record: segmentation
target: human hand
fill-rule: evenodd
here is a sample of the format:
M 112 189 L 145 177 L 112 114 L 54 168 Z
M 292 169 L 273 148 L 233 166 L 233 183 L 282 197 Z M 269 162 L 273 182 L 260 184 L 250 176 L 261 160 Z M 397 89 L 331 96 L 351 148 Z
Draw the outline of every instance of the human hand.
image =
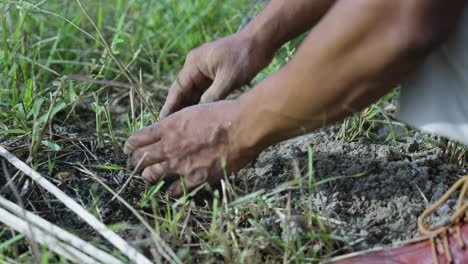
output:
M 249 133 L 240 121 L 240 108 L 235 101 L 223 101 L 215 103 L 193 106 L 184 109 L 150 126 L 137 131 L 126 143 L 124 149 L 125 153 L 131 154 L 131 160 L 133 165 L 143 169 L 142 176 L 152 182 L 169 179 L 176 180 L 168 187 L 168 191 L 172 196 L 179 197 L 184 193 L 180 178 L 182 177 L 189 192 L 204 183 L 215 184 L 223 177 L 224 173 L 231 173 L 242 168 L 255 158 L 260 150 L 251 147 L 252 145 L 248 143 Z M 226 168 L 222 167 L 222 160 L 225 160 Z
M 273 57 L 275 51 L 270 51 L 264 47 L 258 47 L 253 38 L 247 37 L 246 34 L 238 33 L 219 40 L 207 43 L 193 50 L 188 54 L 185 63 L 176 80 L 171 87 L 166 101 L 160 113 L 160 117 L 163 118 L 185 107 L 199 103 L 208 103 L 223 99 L 232 91 L 251 81 L 259 71 L 266 67 Z

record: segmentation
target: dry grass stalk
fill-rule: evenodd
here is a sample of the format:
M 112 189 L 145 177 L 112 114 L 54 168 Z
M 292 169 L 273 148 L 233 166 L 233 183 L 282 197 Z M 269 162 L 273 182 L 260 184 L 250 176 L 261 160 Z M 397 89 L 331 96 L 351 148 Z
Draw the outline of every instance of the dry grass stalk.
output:
M 95 247 L 89 243 L 81 239 L 61 228 L 34 214 L 30 212 L 25 210 L 19 206 L 1 196 L 0 197 L 0 208 L 7 210 L 14 215 L 23 219 L 35 228 L 39 228 L 43 230 L 49 235 L 54 237 L 73 247 L 95 259 L 100 261 L 100 262 L 112 264 L 119 264 L 123 262 L 103 251 Z M 17 230 L 15 227 L 10 225 L 13 229 Z
M 48 248 L 70 260 L 80 263 L 96 263 L 97 261 L 73 247 L 66 244 L 60 241 L 47 232 L 43 231 L 35 226 L 28 223 L 22 219 L 16 216 L 1 208 L 0 209 L 0 222 L 1 222 L 15 230 L 26 235 L 27 236 L 37 242 L 48 246 Z
M 100 184 L 108 191 L 113 195 L 113 197 L 117 199 L 135 215 L 150 233 L 155 246 L 161 255 L 167 259 L 171 263 L 181 263 L 176 254 L 172 250 L 161 238 L 136 210 L 121 197 L 113 190 L 101 180 L 100 181 L 99 177 L 90 171 L 81 164 L 81 168 L 76 168 L 86 174 L 90 176 L 97 182 Z M 139 163 L 137 167 L 140 165 Z
M 65 205 L 79 216 L 125 255 L 132 261 L 136 263 L 150 264 L 153 263 L 123 239 L 115 233 L 109 229 L 100 221 L 70 197 L 37 172 L 13 155 L 4 148 L 0 146 L 0 156 L 2 156 L 15 167 L 22 171 L 38 184 L 51 193 Z

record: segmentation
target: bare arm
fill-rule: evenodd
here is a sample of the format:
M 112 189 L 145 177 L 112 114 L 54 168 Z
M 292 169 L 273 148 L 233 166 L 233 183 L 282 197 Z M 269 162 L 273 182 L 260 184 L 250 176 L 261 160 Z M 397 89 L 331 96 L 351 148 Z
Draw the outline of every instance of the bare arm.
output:
M 393 88 L 420 64 L 432 49 L 447 37 L 454 27 L 464 5 L 464 0 L 444 2 L 433 0 L 389 1 L 355 0 L 342 0 L 337 3 L 309 35 L 288 65 L 262 82 L 251 91 L 243 95 L 239 100 L 240 108 L 245 111 L 238 123 L 242 126 L 253 126 L 257 128 L 251 136 L 252 145 L 265 147 L 279 141 L 293 137 L 342 119 L 369 105 Z
M 329 9 L 336 0 L 271 0 L 266 8 L 239 33 L 243 34 L 254 39 L 256 45 L 265 49 L 270 53 L 274 53 L 282 45 L 288 41 L 298 36 L 313 27 Z
M 330 0 L 272 0 L 266 8 L 240 32 L 222 39 L 205 44 L 195 49 L 190 52 L 178 77 L 169 90 L 169 94 L 160 116 L 164 117 L 183 108 L 200 102 L 205 103 L 223 99 L 232 91 L 247 83 L 256 76 L 258 72 L 268 65 L 278 48 L 286 42 L 311 28 L 326 12 L 334 1 Z

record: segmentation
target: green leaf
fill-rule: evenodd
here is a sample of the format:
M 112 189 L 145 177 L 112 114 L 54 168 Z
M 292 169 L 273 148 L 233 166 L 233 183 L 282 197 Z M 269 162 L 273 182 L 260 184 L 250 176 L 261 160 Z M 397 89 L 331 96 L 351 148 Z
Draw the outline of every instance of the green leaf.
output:
M 137 51 L 133 53 L 133 59 L 137 58 L 139 55 L 141 51 L 141 47 L 139 47 Z
M 252 199 L 255 199 L 259 197 L 264 193 L 265 193 L 265 190 L 263 189 L 261 189 L 255 192 L 242 197 L 234 201 L 229 204 L 229 207 L 233 207 L 241 204 Z
M 121 171 L 126 169 L 120 166 L 109 164 L 105 164 L 107 165 L 93 165 L 93 167 L 101 169 L 116 170 Z
M 47 147 L 51 149 L 52 150 L 56 151 L 60 151 L 62 148 L 58 145 L 57 144 L 47 140 L 44 140 L 43 142 L 42 140 L 42 144 Z
M 14 129 L 10 130 L 0 130 L 0 135 L 7 134 L 23 134 L 28 133 L 24 130 L 20 129 Z
M 24 234 L 20 234 L 0 244 L 0 250 L 8 249 L 9 248 L 14 244 L 19 241 L 25 238 L 25 236 Z
M 30 116 L 32 115 L 37 116 L 35 117 L 39 116 L 40 111 L 41 107 L 45 100 L 42 98 L 37 98 L 39 99 L 35 99 L 34 103 L 30 111 L 28 112 L 27 117 L 28 118 L 32 117 Z
M 128 224 L 124 222 L 118 222 L 120 223 L 111 224 L 107 226 L 110 229 L 115 232 L 119 232 L 124 230 L 128 228 L 129 228 Z
M 53 108 L 52 111 L 50 115 L 50 119 L 54 118 L 53 117 L 53 116 L 66 107 L 66 103 L 63 102 Z M 39 118 L 37 122 L 39 123 L 43 123 L 45 122 L 47 118 L 47 114 L 45 114 Z

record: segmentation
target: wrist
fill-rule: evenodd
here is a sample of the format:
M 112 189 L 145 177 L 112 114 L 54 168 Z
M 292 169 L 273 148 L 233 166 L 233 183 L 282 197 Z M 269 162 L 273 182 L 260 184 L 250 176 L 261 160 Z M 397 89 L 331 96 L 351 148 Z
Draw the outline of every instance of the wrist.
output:
M 251 22 L 250 24 L 236 34 L 243 42 L 247 44 L 252 51 L 255 56 L 263 60 L 263 61 L 270 62 L 274 56 L 276 52 L 281 46 L 284 43 L 278 43 L 272 35 L 268 31 L 270 30 L 262 30 L 263 26 L 259 25 L 255 22 Z
M 288 83 L 286 74 L 284 69 L 271 75 L 249 91 L 241 95 L 236 101 L 238 112 L 238 124 L 247 136 L 246 141 L 251 148 L 263 149 L 277 143 L 306 133 L 317 127 L 318 122 L 299 117 L 296 113 L 291 112 L 292 105 L 288 93 L 277 88 L 279 87 L 287 87 Z
M 271 0 L 266 8 L 259 14 L 238 33 L 253 40 L 256 45 L 273 55 L 282 45 L 302 32 L 296 33 L 296 27 L 298 23 L 295 23 L 291 16 L 297 17 L 297 11 L 288 11 L 291 7 L 290 1 L 278 0 Z M 304 5 L 300 3 L 293 4 L 294 10 L 297 9 L 297 5 L 302 6 Z
M 249 149 L 253 151 L 260 151 L 282 140 L 279 125 L 281 124 L 280 117 L 274 114 L 274 111 L 265 106 L 268 104 L 265 97 L 258 93 L 252 93 L 252 90 L 243 94 L 234 101 L 236 112 L 236 116 L 234 124 L 236 124 L 237 138 L 241 138 L 242 143 L 245 149 Z M 254 88 L 254 89 L 262 85 L 263 82 Z
M 244 153 L 249 153 L 255 155 L 259 154 L 264 149 L 270 145 L 265 142 L 265 138 L 267 127 L 262 123 L 254 123 L 259 121 L 256 108 L 255 108 L 246 100 L 239 98 L 232 102 L 232 112 L 230 125 L 231 129 L 230 137 L 234 142 L 238 149 L 242 149 Z

